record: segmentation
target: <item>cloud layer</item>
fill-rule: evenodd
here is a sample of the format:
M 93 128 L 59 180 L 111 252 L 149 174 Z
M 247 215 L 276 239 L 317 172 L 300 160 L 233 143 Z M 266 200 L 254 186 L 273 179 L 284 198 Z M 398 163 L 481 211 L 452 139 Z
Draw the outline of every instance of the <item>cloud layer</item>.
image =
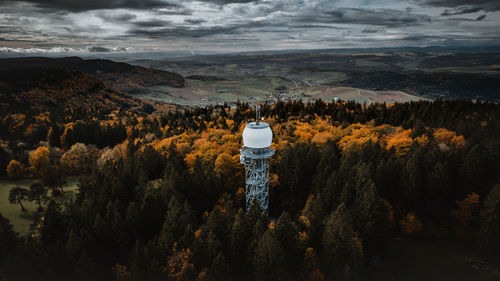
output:
M 10 1 L 0 0 L 0 52 L 97 52 L 101 53 L 120 52 L 197 50 L 220 51 L 233 51 L 305 48 L 387 47 L 408 46 L 492 44 L 500 44 L 500 35 L 497 29 L 500 18 L 500 0 L 410 0 L 406 1 L 386 0 L 260 0 L 255 1 L 241 0 L 215 0 L 193 1 L 169 0 L 40 0 Z

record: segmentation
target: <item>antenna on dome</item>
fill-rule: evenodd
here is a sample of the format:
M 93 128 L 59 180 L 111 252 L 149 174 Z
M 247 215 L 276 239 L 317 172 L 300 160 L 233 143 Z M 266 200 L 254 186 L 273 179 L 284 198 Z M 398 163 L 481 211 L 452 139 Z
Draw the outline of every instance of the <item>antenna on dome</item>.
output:
M 260 107 L 258 104 L 256 107 L 256 124 L 259 124 L 260 116 Z

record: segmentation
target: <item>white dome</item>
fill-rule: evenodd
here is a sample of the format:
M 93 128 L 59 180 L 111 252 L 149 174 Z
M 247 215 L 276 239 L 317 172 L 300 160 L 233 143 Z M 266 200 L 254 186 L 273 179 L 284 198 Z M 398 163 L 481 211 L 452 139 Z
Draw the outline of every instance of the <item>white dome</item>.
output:
M 266 148 L 272 145 L 272 141 L 273 135 L 271 130 L 268 124 L 264 122 L 259 122 L 258 124 L 255 122 L 247 123 L 247 124 L 243 132 L 243 146 L 250 148 Z

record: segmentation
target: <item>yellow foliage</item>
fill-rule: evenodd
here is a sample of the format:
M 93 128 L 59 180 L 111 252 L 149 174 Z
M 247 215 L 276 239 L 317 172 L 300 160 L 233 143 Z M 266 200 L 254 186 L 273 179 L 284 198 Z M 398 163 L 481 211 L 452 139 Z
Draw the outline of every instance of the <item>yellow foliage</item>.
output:
M 192 174 L 193 170 L 193 169 L 197 156 L 195 153 L 190 153 L 185 156 L 184 160 L 188 169 Z
M 321 281 L 325 280 L 325 275 L 317 268 L 310 273 L 309 277 L 309 281 Z
M 6 169 L 8 177 L 11 179 L 15 180 L 21 178 L 21 177 L 24 172 L 24 165 L 18 161 L 16 160 L 11 160 L 8 165 Z
M 50 163 L 50 152 L 48 148 L 44 146 L 40 146 L 35 150 L 30 153 L 29 159 L 29 163 L 31 167 L 31 168 L 35 175 L 41 178 L 48 171 Z
M 268 228 L 272 230 L 276 229 L 275 228 L 275 222 L 271 220 L 268 225 Z
M 318 131 L 314 129 L 313 128 L 311 124 L 297 121 L 296 124 L 297 122 L 296 128 L 294 132 L 294 135 L 298 137 L 298 141 L 301 142 L 310 142 L 314 135 L 318 133 Z
M 214 169 L 216 173 L 220 175 L 222 177 L 232 177 L 230 176 L 234 173 L 235 165 L 239 164 L 237 163 L 239 162 L 234 161 L 232 157 L 228 154 L 226 153 L 222 153 L 216 158 L 215 162 L 215 166 Z
M 465 197 L 463 201 L 456 201 L 457 208 L 451 212 L 451 216 L 453 220 L 453 225 L 456 233 L 463 238 L 471 238 L 469 232 L 473 232 L 474 230 L 471 225 L 477 220 L 477 216 L 479 215 L 481 206 L 480 201 L 480 196 L 475 193 L 471 193 Z
M 312 138 L 311 142 L 318 145 L 322 145 L 326 143 L 334 138 L 333 136 L 334 135 L 329 132 L 319 132 Z
M 438 143 L 441 143 L 450 144 L 450 143 L 454 136 L 455 138 L 455 133 L 444 128 L 437 128 L 439 129 L 434 129 L 433 136 L 434 136 L 434 140 Z
M 429 139 L 428 136 L 424 135 L 422 135 L 415 138 L 415 139 L 420 146 L 424 146 L 428 144 L 429 143 Z
M 240 196 L 245 194 L 245 192 L 244 188 L 240 188 L 242 187 L 238 188 L 237 192 L 236 193 L 237 196 Z
M 353 149 L 357 149 L 361 147 L 365 143 L 369 141 L 378 142 L 379 140 L 378 136 L 374 132 L 370 126 L 366 125 L 356 124 L 352 124 L 354 125 L 349 126 L 348 130 L 351 130 L 350 134 L 343 137 L 341 139 L 339 142 L 339 145 L 342 151 L 347 151 Z
M 302 215 L 299 217 L 299 221 L 307 228 L 311 227 L 310 226 L 310 221 L 306 216 Z
M 274 188 L 278 186 L 279 186 L 279 175 L 275 173 L 270 173 L 269 180 L 269 182 L 270 188 Z
M 413 142 L 413 140 L 410 136 L 411 132 L 411 128 L 407 130 L 403 130 L 395 133 L 389 136 L 386 141 L 387 142 L 386 147 L 386 149 L 390 149 L 393 147 L 395 148 L 396 154 L 399 157 L 405 156 L 408 152 Z
M 437 144 L 444 144 L 446 145 L 455 147 L 455 149 L 461 148 L 461 147 L 465 146 L 465 140 L 463 136 L 461 135 L 457 136 L 455 132 L 447 130 L 448 129 L 442 128 L 437 128 L 439 129 L 434 129 L 434 134 L 433 132 L 434 139 Z
M 178 281 L 183 280 L 184 276 L 187 272 L 193 272 L 194 270 L 193 264 L 188 262 L 191 257 L 191 253 L 189 249 L 183 249 L 179 251 L 175 249 L 176 245 L 174 245 L 173 254 L 167 259 L 167 264 L 163 270 L 167 273 L 169 281 L 170 280 Z
M 407 214 L 407 215 L 404 219 L 400 221 L 400 225 L 403 233 L 409 235 L 415 235 L 421 232 L 423 228 L 423 226 L 419 218 L 412 212 L 411 212 Z
M 298 239 L 302 241 L 306 240 L 308 237 L 308 236 L 307 232 L 303 231 L 304 232 L 299 232 L 298 235 Z

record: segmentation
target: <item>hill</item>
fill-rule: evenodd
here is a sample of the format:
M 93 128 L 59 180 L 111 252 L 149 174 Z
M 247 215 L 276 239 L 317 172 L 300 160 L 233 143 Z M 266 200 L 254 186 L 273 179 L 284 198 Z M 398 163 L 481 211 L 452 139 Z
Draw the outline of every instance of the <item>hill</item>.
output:
M 427 72 L 418 71 L 407 73 L 399 73 L 387 71 L 358 72 L 349 72 L 347 79 L 337 82 L 331 84 L 333 85 L 354 87 L 366 89 L 371 89 L 379 91 L 392 90 L 397 90 L 432 98 L 463 98 L 488 100 L 493 101 L 498 100 L 499 96 L 498 86 L 500 82 L 499 78 L 470 73 L 438 72 L 439 71 Z
M 178 74 L 162 70 L 152 69 L 104 59 L 91 59 L 87 60 L 77 57 L 54 58 L 34 57 L 16 58 L 0 59 L 0 71 L 24 70 L 43 67 L 44 68 L 53 68 L 71 70 L 75 70 L 90 74 L 117 90 L 132 94 L 139 94 L 145 92 L 148 87 L 153 86 L 168 86 L 177 88 L 184 86 L 184 78 Z
M 21 113 L 32 112 L 34 113 L 43 112 L 47 110 L 83 108 L 90 109 L 106 109 L 110 110 L 118 108 L 130 108 L 138 106 L 143 106 L 143 101 L 113 89 L 91 75 L 74 70 L 52 69 L 34 68 L 32 69 L 26 69 L 0 70 L 0 110 L 4 113 Z

